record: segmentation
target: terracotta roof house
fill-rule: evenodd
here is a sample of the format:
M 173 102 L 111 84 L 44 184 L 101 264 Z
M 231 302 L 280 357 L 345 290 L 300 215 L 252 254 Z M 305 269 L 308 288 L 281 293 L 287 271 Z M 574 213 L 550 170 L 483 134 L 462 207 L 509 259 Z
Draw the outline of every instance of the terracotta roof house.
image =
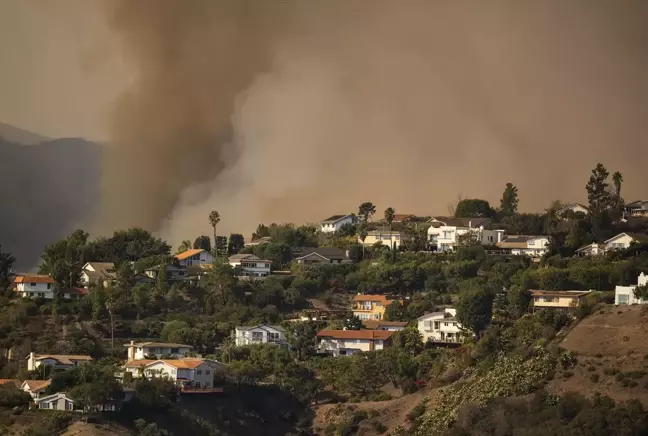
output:
M 316 335 L 319 341 L 318 348 L 320 352 L 330 354 L 336 357 L 341 356 L 350 355 L 359 352 L 365 352 L 379 350 L 391 346 L 391 338 L 394 332 L 383 330 L 322 330 Z
M 202 249 L 191 249 L 184 252 L 175 255 L 176 260 L 180 266 L 185 267 L 198 266 L 206 264 L 212 264 L 214 261 L 213 255 L 209 251 Z
M 51 380 L 24 380 L 20 386 L 20 389 L 30 394 L 33 399 L 37 399 L 44 395 L 46 389 L 51 384 Z
M 174 358 L 182 358 L 191 352 L 192 348 L 190 345 L 174 343 L 158 342 L 137 342 L 131 341 L 131 343 L 123 345 L 128 349 L 127 355 L 129 360 L 138 360 L 145 359 L 149 356 L 153 356 L 158 359 L 164 356 L 170 356 Z
M 42 365 L 52 366 L 55 371 L 71 369 L 85 363 L 92 361 L 91 357 L 87 355 L 65 355 L 43 354 L 37 354 L 32 351 L 26 359 L 27 361 L 27 369 L 32 372 Z
M 354 306 L 352 310 L 354 315 L 358 317 L 361 320 L 383 320 L 384 316 L 385 308 L 394 301 L 398 301 L 402 304 L 402 300 L 390 300 L 384 295 L 360 294 L 353 297 Z
M 220 372 L 226 369 L 224 365 L 217 361 L 208 359 L 190 358 L 182 359 L 160 360 L 140 360 L 128 361 L 124 366 L 124 374 L 129 373 L 133 378 L 146 377 L 163 377 L 172 380 L 183 389 L 204 390 L 215 391 L 214 380 L 214 374 Z

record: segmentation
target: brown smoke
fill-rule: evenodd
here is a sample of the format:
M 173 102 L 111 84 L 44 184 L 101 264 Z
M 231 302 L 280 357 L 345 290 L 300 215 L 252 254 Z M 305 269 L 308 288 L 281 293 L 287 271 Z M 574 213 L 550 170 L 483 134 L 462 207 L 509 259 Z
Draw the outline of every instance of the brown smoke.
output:
M 440 1 L 344 0 L 291 2 L 250 0 L 107 0 L 112 27 L 122 39 L 125 55 L 140 75 L 116 106 L 112 127 L 113 154 L 105 170 L 104 221 L 115 227 L 137 224 L 162 229 L 174 242 L 206 231 L 208 210 L 220 210 L 225 231 L 250 231 L 259 221 L 314 221 L 334 213 L 354 211 L 361 201 L 372 201 L 382 208 L 393 205 L 400 213 L 443 214 L 447 204 L 459 194 L 497 201 L 507 180 L 519 186 L 523 210 L 540 210 L 553 199 L 582 200 L 588 172 L 599 161 L 625 174 L 625 197 L 639 196 L 646 159 L 648 92 L 648 31 L 643 21 L 648 9 L 646 2 L 560 1 Z

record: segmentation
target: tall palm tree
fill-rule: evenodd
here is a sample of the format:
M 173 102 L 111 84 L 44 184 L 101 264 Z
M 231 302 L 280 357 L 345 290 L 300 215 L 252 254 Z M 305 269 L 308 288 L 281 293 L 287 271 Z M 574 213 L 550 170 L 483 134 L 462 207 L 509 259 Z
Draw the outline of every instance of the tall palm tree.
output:
M 621 185 L 623 181 L 623 177 L 621 173 L 618 171 L 614 173 L 612 177 L 615 188 L 615 191 L 617 198 L 621 198 Z
M 362 258 L 364 261 L 365 255 L 365 247 L 364 243 L 366 238 L 368 235 L 367 229 L 365 224 L 363 222 L 358 228 L 358 236 L 362 243 Z
M 394 219 L 395 213 L 395 209 L 391 207 L 388 207 L 384 212 L 384 217 L 389 226 L 390 245 L 390 249 L 392 249 L 392 224 Z
M 213 228 L 214 242 L 213 248 L 217 253 L 217 236 L 216 229 L 218 224 L 220 223 L 221 219 L 220 215 L 218 211 L 211 211 L 208 218 L 210 224 Z

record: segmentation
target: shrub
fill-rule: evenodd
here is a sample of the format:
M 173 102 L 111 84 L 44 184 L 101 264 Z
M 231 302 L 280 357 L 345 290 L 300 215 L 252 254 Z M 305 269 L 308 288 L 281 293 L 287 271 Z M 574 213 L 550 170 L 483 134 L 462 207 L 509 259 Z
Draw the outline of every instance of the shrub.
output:
M 377 402 L 384 401 L 388 401 L 392 399 L 391 395 L 385 392 L 378 392 L 368 398 L 370 399 L 368 400 Z
M 604 374 L 609 376 L 613 376 L 619 373 L 619 370 L 615 368 L 604 368 L 603 370 Z
M 598 383 L 600 378 L 600 375 L 596 373 L 592 374 L 591 373 L 590 380 L 593 383 Z
M 631 371 L 625 374 L 629 377 L 633 379 L 640 379 L 644 377 L 647 373 L 646 371 L 642 370 L 634 370 L 636 371 Z
M 625 334 L 622 338 L 623 343 L 624 342 L 628 342 L 630 339 L 630 337 L 626 335 Z
M 379 421 L 372 421 L 371 426 L 378 434 L 381 434 L 387 431 L 387 427 L 382 423 Z
M 595 368 L 593 365 L 589 365 L 591 366 L 588 366 L 587 370 L 590 372 L 592 372 L 596 370 L 596 366 Z
M 411 410 L 406 416 L 407 420 L 411 422 L 415 421 L 417 419 L 425 413 L 426 408 L 424 404 L 420 403 Z
M 626 377 L 624 373 L 622 372 L 617 372 L 615 376 L 615 379 L 618 381 L 622 382 L 624 381 Z
M 595 356 L 595 357 L 600 358 L 604 357 L 603 356 L 603 354 L 601 353 L 597 353 Z
M 564 371 L 563 374 L 563 378 L 569 378 L 573 376 L 575 374 L 571 371 Z
M 633 388 L 639 385 L 638 384 L 635 380 L 629 380 L 628 382 L 628 386 L 631 388 Z

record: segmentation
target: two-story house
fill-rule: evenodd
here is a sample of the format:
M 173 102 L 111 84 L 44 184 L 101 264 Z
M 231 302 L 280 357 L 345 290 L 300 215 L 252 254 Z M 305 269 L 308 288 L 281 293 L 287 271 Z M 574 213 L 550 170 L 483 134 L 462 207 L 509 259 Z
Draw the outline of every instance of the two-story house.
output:
M 625 286 L 621 286 L 617 285 L 615 289 L 615 304 L 618 305 L 622 304 L 626 305 L 643 304 L 648 304 L 648 300 L 645 300 L 641 298 L 637 298 L 634 293 L 637 286 L 648 286 L 648 275 L 642 272 L 639 276 L 637 281 L 637 285 Z
M 54 279 L 47 275 L 27 274 L 15 276 L 14 281 L 15 290 L 22 298 L 41 298 L 50 300 L 54 298 L 54 287 L 55 283 Z
M 403 242 L 403 238 L 401 232 L 396 231 L 382 230 L 373 230 L 368 232 L 364 242 L 358 237 L 358 243 L 367 246 L 372 246 L 375 244 L 380 243 L 388 247 L 398 249 Z
M 417 327 L 423 338 L 423 342 L 452 343 L 459 343 L 463 342 L 464 338 L 463 330 L 461 325 L 456 318 L 456 309 L 452 308 L 447 308 L 442 312 L 436 312 L 425 314 L 417 319 Z
M 141 342 L 137 343 L 133 341 L 124 345 L 127 349 L 128 360 L 139 360 L 154 357 L 158 359 L 164 356 L 179 359 L 184 357 L 191 352 L 192 348 L 190 345 L 161 342 Z
M 334 215 L 320 222 L 320 231 L 324 233 L 333 233 L 341 229 L 343 225 L 349 224 L 353 225 L 358 223 L 358 218 L 352 214 L 347 215 Z
M 235 346 L 242 346 L 268 343 L 284 347 L 287 346 L 285 331 L 282 327 L 262 324 L 255 326 L 240 326 L 235 328 L 234 335 Z
M 384 295 L 365 295 L 359 294 L 354 296 L 353 301 L 354 306 L 353 309 L 353 314 L 361 320 L 383 320 L 386 307 L 395 301 L 397 301 L 402 304 L 402 301 L 398 300 L 390 300 Z
M 142 271 L 146 277 L 150 278 L 153 281 L 157 280 L 161 270 L 164 270 L 166 275 L 166 281 L 184 281 L 189 280 L 189 273 L 187 267 L 182 266 L 170 265 L 165 265 L 164 267 L 160 266 L 155 266 L 147 268 Z
M 116 272 L 114 264 L 109 262 L 88 262 L 83 265 L 80 277 L 80 282 L 84 288 L 88 288 L 91 283 L 98 283 L 100 282 L 106 287 L 113 285 L 116 281 Z
M 346 263 L 350 262 L 347 251 L 337 248 L 303 248 L 299 250 L 299 255 L 295 258 L 295 262 L 299 264 L 311 265 L 320 264 L 333 264 Z
M 209 265 L 213 264 L 214 260 L 213 255 L 208 251 L 204 249 L 191 249 L 175 255 L 175 259 L 177 260 L 179 266 L 184 267 L 192 267 L 204 265 Z
M 574 290 L 565 291 L 531 290 L 530 292 L 532 297 L 533 307 L 534 311 L 541 309 L 547 309 L 569 311 L 573 311 L 577 309 L 591 291 L 572 291 Z
M 391 346 L 391 338 L 394 332 L 385 330 L 323 330 L 317 333 L 318 345 L 318 351 L 324 353 L 328 353 L 336 357 L 350 355 L 359 352 L 365 352 L 381 350 Z
M 183 389 L 214 389 L 214 375 L 224 370 L 224 365 L 214 360 L 194 358 L 184 358 L 182 359 L 158 360 L 132 360 L 127 362 L 124 366 L 124 374 L 128 373 L 133 378 L 138 378 L 142 377 L 153 378 L 157 377 L 166 378 L 173 381 Z
M 503 240 L 505 236 L 505 230 L 491 230 L 487 228 L 491 221 L 489 218 L 443 218 L 444 221 L 437 219 L 431 222 L 431 226 L 428 229 L 428 244 L 430 248 L 439 252 L 452 251 L 462 243 L 462 239 L 474 239 L 479 243 L 483 245 L 495 245 Z
M 82 364 L 92 361 L 91 357 L 87 355 L 69 355 L 37 354 L 31 351 L 29 355 L 26 359 L 28 371 L 34 371 L 43 365 L 47 366 L 51 366 L 54 371 L 59 371 L 72 369 Z
M 648 217 L 648 200 L 639 200 L 626 204 L 624 212 L 624 218 L 637 217 Z
M 228 260 L 229 264 L 237 271 L 237 275 L 241 277 L 261 278 L 269 276 L 271 272 L 271 267 L 272 261 L 262 259 L 252 254 L 236 254 L 229 257 Z
M 541 257 L 548 252 L 549 238 L 546 236 L 511 235 L 506 237 L 496 244 L 497 247 L 502 249 L 509 250 L 512 255 L 523 255 L 535 258 Z
M 628 248 L 634 244 L 644 244 L 648 243 L 648 235 L 641 233 L 624 232 L 617 235 L 609 239 L 604 242 L 606 251 L 615 250 L 623 250 Z

